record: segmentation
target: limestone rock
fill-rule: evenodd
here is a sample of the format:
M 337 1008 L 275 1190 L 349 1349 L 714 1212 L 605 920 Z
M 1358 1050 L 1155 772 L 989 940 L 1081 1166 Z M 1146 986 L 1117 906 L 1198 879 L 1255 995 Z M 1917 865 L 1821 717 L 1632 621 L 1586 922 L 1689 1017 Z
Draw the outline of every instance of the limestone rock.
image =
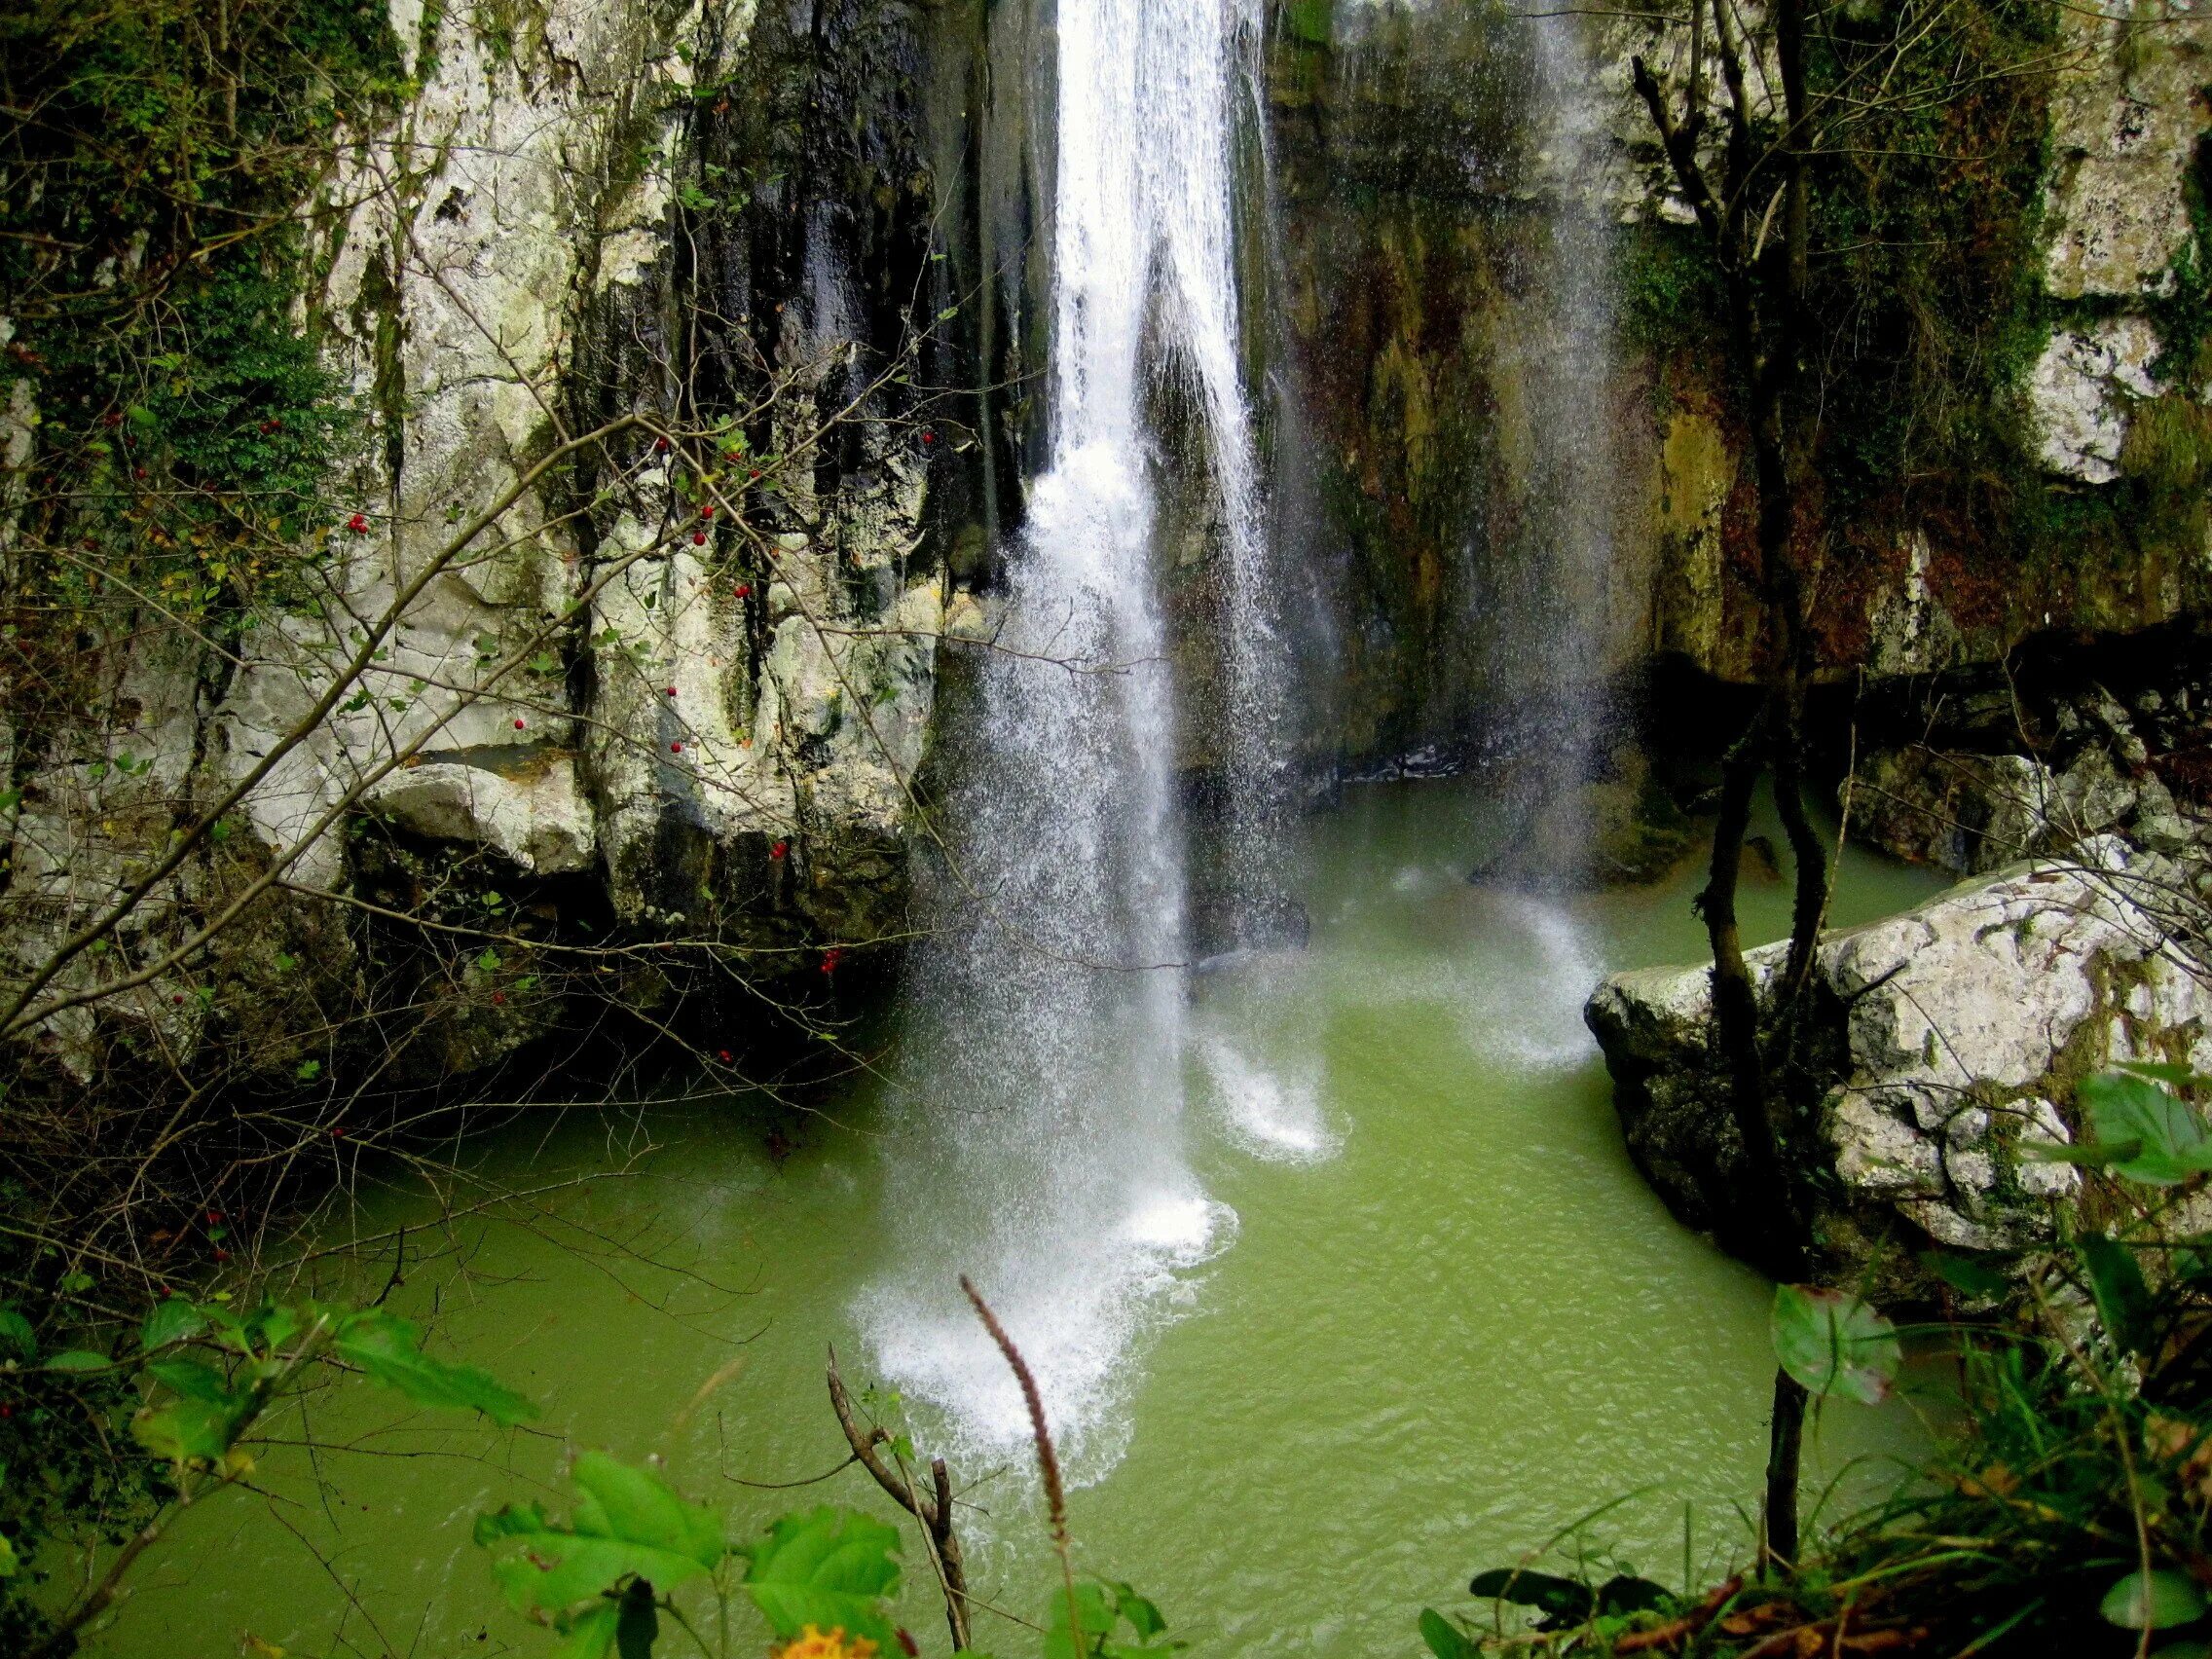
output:
M 578 785 L 573 756 L 545 748 L 517 746 L 507 751 L 469 752 L 456 758 L 435 758 L 389 774 L 367 793 L 363 803 L 369 810 L 422 837 L 461 842 L 478 841 L 531 874 L 571 873 L 591 867 L 595 853 L 594 822 Z
M 2054 298 L 2139 297 L 2161 291 L 2191 232 L 2184 181 L 2206 119 L 2195 97 L 2212 65 L 2212 26 L 2192 0 L 2153 0 L 2153 4 L 2109 14 L 2085 10 L 2058 14 L 2067 44 L 2052 101 L 2053 168 L 2045 208 L 2050 228 L 2046 283 Z
M 2212 979 L 2175 904 L 2179 872 L 2167 861 L 2108 835 L 2090 840 L 2070 861 L 2021 866 L 1959 887 L 1906 913 L 1823 939 L 1815 974 L 1828 1088 L 1811 1141 L 1792 1150 L 1827 1175 L 1819 1226 L 1844 1277 L 1880 1263 L 1908 1265 L 1915 1237 L 1975 1250 L 2017 1246 L 2052 1236 L 2054 1210 L 2079 1189 L 2078 1170 L 2022 1157 L 2020 1142 L 2069 1139 L 2078 1081 L 2116 1060 L 2152 1056 L 2212 1065 Z M 1711 1044 L 1710 969 L 1649 969 L 1608 977 L 1585 1010 L 1615 1079 L 1615 1101 L 1633 1156 L 1677 1214 L 1729 1239 L 1747 1171 Z M 1760 985 L 1779 968 L 1783 946 L 1751 953 Z
M 2054 330 L 2033 372 L 2031 382 L 2034 412 L 2042 438 L 2041 459 L 2048 471 L 2090 484 L 2106 484 L 2120 477 L 2120 461 L 2127 424 L 2127 398 L 2151 396 L 2156 388 L 2150 373 L 2159 343 L 2149 319 L 2125 314 Z
M 1861 838 L 1896 856 L 1969 874 L 1987 872 L 2025 856 L 2059 852 L 2083 838 L 2119 828 L 2136 812 L 2146 783 L 2122 774 L 2102 745 L 2087 745 L 2063 771 L 2028 755 L 1945 751 L 1916 745 L 1875 752 L 1861 761 L 1852 795 L 1855 830 Z

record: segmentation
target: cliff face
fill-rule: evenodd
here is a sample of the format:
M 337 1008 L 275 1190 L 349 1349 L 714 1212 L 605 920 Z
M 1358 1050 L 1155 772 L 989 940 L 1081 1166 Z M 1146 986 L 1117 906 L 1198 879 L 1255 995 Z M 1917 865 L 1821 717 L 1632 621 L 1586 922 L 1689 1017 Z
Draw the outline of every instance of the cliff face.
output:
M 145 872 L 174 830 L 276 761 L 124 929 L 123 956 L 161 967 L 127 997 L 59 1014 L 39 1039 L 67 1077 L 247 1036 L 251 1069 L 291 1077 L 323 1034 L 397 1005 L 421 1012 L 420 1076 L 479 1068 L 563 1018 L 551 977 L 402 940 L 392 915 L 514 926 L 549 944 L 702 942 L 787 977 L 898 929 L 934 721 L 959 682 L 943 641 L 980 628 L 1042 437 L 1051 153 L 1048 20 L 1028 6 L 829 0 L 802 10 L 706 0 L 429 8 L 392 0 L 398 97 L 340 115 L 335 166 L 297 213 L 307 278 L 293 313 L 359 415 L 323 459 L 336 528 L 314 544 L 313 591 L 225 635 L 180 627 L 153 597 L 77 645 L 79 694 L 12 722 L 6 948 L 28 970 Z M 1555 39 L 1497 11 L 1293 6 L 1269 18 L 1244 250 L 1255 384 L 1265 383 L 1288 604 L 1337 693 L 1307 709 L 1315 752 L 1372 754 L 1452 730 L 1503 700 L 1676 654 L 1724 680 L 1753 673 L 1747 467 L 1675 203 L 1627 85 L 1627 55 L 1663 44 L 1629 18 Z M 1898 676 L 1992 660 L 2025 638 L 2139 629 L 2195 615 L 2206 598 L 2205 23 L 2173 1 L 2127 23 L 2059 14 L 2048 72 L 2005 105 L 2007 172 L 1975 182 L 1993 247 L 1974 279 L 2003 298 L 2004 327 L 1940 316 L 1924 344 L 1997 435 L 1931 482 L 1880 477 L 1883 433 L 1845 416 L 1818 608 L 1827 661 Z M 57 385 L 8 371 L 0 542 L 15 545 Z M 1202 629 L 1207 492 L 1161 455 L 1178 617 Z M 215 1009 L 197 970 L 165 955 L 260 882 L 252 925 L 222 936 L 238 1008 Z M 601 966 L 634 1008 L 664 1006 L 673 976 L 633 956 Z M 1545 384 L 1574 352 L 1601 363 L 1588 410 L 1567 417 Z M 51 988 L 89 990 L 114 968 L 86 953 Z M 626 414 L 658 423 L 570 451 L 570 442 Z M 1613 227 L 1600 244 L 1562 232 L 1573 221 Z M 717 436 L 662 452 L 652 431 Z
M 1527 30 L 1479 10 L 1301 7 L 1271 41 L 1270 87 L 1282 185 L 1285 307 L 1314 442 L 1320 538 L 1342 551 L 1350 608 L 1348 745 L 1401 745 L 1515 692 L 1532 677 L 1509 640 L 1527 627 L 1530 582 L 1548 585 L 1599 648 L 1586 670 L 1602 677 L 1668 652 L 1723 681 L 1757 675 L 1748 450 L 1719 357 L 1709 277 L 1628 73 L 1632 53 L 1665 66 L 1680 42 L 1630 19 L 1584 19 L 1574 50 L 1587 72 L 1564 80 Z M 2120 19 L 2062 12 L 2012 44 L 1996 93 L 1965 99 L 1910 142 L 1953 159 L 1934 186 L 1900 163 L 1832 178 L 1828 243 L 1896 242 L 1821 294 L 1822 485 L 1834 533 L 1813 555 L 1822 653 L 1829 668 L 1899 676 L 1993 662 L 2026 640 L 2138 630 L 2199 614 L 2207 598 L 2204 160 L 2212 25 L 2190 5 L 2159 5 Z M 1532 387 L 1546 370 L 1542 315 L 1574 272 L 1559 227 L 1580 211 L 1614 223 L 1605 276 L 1612 367 L 1596 414 L 1615 473 L 1595 505 L 1607 556 L 1596 564 L 1565 558 L 1530 486 L 1532 462 L 1561 441 Z
M 930 258 L 935 181 L 926 154 L 926 63 L 909 8 L 867 0 L 760 16 L 745 4 L 576 3 L 426 10 L 396 0 L 389 17 L 405 91 L 385 112 L 341 115 L 334 168 L 299 212 L 308 282 L 294 309 L 352 414 L 325 480 L 333 529 L 313 539 L 305 588 L 223 630 L 184 626 L 153 597 L 77 642 L 92 697 L 10 731 L 17 790 L 7 945 L 26 971 L 129 888 L 180 828 L 245 784 L 235 814 L 129 920 L 122 956 L 153 963 L 266 877 L 281 876 L 221 939 L 225 1008 L 183 961 L 124 995 L 48 1021 L 40 1042 L 65 1075 L 85 1080 L 111 1064 L 184 1065 L 206 1043 L 247 1047 L 249 1069 L 308 1077 L 350 1021 L 415 1010 L 399 1074 L 428 1078 L 482 1066 L 561 1018 L 552 979 L 475 949 L 427 953 L 378 935 L 387 911 L 555 940 L 573 917 L 597 940 L 682 940 L 763 957 L 770 974 L 811 970 L 816 945 L 863 943 L 896 927 L 948 590 L 929 501 L 932 464 L 952 449 L 916 387 L 943 367 L 919 335 L 950 288 Z M 12 382 L 7 448 L 19 503 L 51 386 L 28 374 Z M 117 957 L 84 955 L 46 993 L 83 992 L 113 977 Z M 622 969 L 621 999 L 647 1009 L 667 1000 L 668 975 Z M 594 445 L 573 440 L 629 414 L 651 421 Z

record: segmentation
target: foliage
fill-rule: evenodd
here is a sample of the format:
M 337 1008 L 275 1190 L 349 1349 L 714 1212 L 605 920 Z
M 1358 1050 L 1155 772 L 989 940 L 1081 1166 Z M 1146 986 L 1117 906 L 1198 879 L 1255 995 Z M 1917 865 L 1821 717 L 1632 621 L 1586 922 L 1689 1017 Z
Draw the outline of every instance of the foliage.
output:
M 1182 1643 L 1164 1639 L 1165 1624 L 1156 1605 L 1124 1583 L 1086 1579 L 1075 1584 L 1071 1596 L 1052 1591 L 1045 1608 L 1046 1630 L 1042 1649 L 1045 1659 L 1084 1659 L 1094 1654 L 1101 1659 L 1125 1659 L 1129 1655 L 1165 1652 L 1180 1647 Z
M 896 1530 L 857 1514 L 822 1507 L 805 1514 L 785 1517 L 770 1528 L 765 1538 L 747 1549 L 746 1590 L 780 1639 L 793 1641 L 807 1627 L 842 1629 L 882 1644 L 896 1641 L 896 1635 L 877 1610 L 879 1599 L 895 1594 L 899 1578 Z
M 1662 356 L 1685 350 L 1710 350 L 1727 325 L 1719 276 L 1705 240 L 1695 228 L 1660 220 L 1631 228 L 1624 233 L 1617 273 L 1621 320 L 1629 340 Z
M 22 1592 L 38 1578 L 23 1567 L 45 1536 L 18 1527 L 0 1535 L 0 1576 L 17 1598 L 4 1605 L 11 1651 L 57 1659 L 113 1601 L 125 1576 L 183 1505 L 241 1481 L 253 1471 L 252 1429 L 318 1370 L 361 1377 L 424 1406 L 472 1411 L 504 1427 L 537 1416 L 535 1406 L 479 1368 L 425 1355 L 417 1326 L 380 1308 L 266 1300 L 241 1313 L 222 1295 L 200 1303 L 171 1295 L 155 1306 L 114 1357 L 88 1348 L 42 1352 L 35 1330 L 16 1309 L 0 1309 L 0 1342 L 13 1353 L 0 1371 L 10 1382 L 48 1378 L 113 1420 L 129 1413 L 129 1437 L 143 1450 L 141 1500 L 103 1578 L 65 1612 L 49 1619 Z M 586 1450 L 569 1467 L 577 1495 L 567 1521 L 552 1520 L 539 1502 L 511 1503 L 478 1518 L 473 1532 L 510 1607 L 561 1637 L 560 1659 L 650 1659 L 667 1618 L 694 1636 L 700 1629 L 674 1595 L 704 1586 L 717 1603 L 725 1654 L 732 1604 L 751 1604 L 784 1659 L 862 1659 L 892 1650 L 920 1651 L 889 1612 L 902 1579 L 899 1529 L 857 1511 L 824 1505 L 779 1517 L 753 1542 L 733 1542 L 721 1518 L 678 1491 L 660 1471 Z M 1037 1630 L 1045 1659 L 1125 1659 L 1175 1649 L 1158 1606 L 1124 1581 L 1072 1578 L 1050 1598 Z M 44 1468 L 60 1499 L 82 1504 L 83 1493 L 61 1490 L 60 1469 Z M 902 1436 L 881 1438 L 903 1461 L 913 1455 Z M 112 1456 L 89 1465 L 104 1475 L 120 1465 Z M 17 1415 L 11 1399 L 0 1424 Z
M 38 1642 L 61 1641 L 106 1605 L 123 1571 L 159 1536 L 168 1515 L 200 1486 L 225 1487 L 250 1472 L 254 1458 L 241 1442 L 252 1425 L 313 1368 L 338 1364 L 423 1405 L 476 1411 L 504 1425 L 535 1415 L 535 1407 L 477 1369 L 427 1357 L 413 1324 L 380 1309 L 267 1301 L 241 1314 L 220 1299 L 198 1303 L 172 1296 L 156 1305 L 115 1356 L 86 1347 L 42 1351 L 31 1324 L 17 1309 L 0 1310 L 0 1336 L 15 1352 L 0 1370 L 0 1431 L 23 1421 L 37 1437 L 20 1446 L 7 1439 L 0 1511 L 9 1542 L 0 1621 L 14 1651 L 43 1651 Z M 121 1545 L 108 1576 L 55 1628 L 34 1591 L 52 1572 L 41 1557 L 65 1543 Z M 147 1456 L 134 1463 L 117 1451 L 131 1441 Z
M 0 293 L 9 295 L 8 369 L 28 395 L 37 438 L 22 478 L 18 535 L 25 552 L 7 573 L 13 712 L 18 719 L 77 706 L 65 648 L 92 611 L 157 604 L 170 620 L 236 619 L 257 600 L 297 601 L 289 570 L 332 520 L 320 481 L 352 413 L 293 312 L 305 278 L 302 203 L 330 168 L 344 114 L 374 115 L 404 88 L 386 9 L 360 0 L 245 0 L 211 10 L 188 0 L 126 0 L 107 8 L 32 0 L 0 16 Z
M 1837 1395 L 1865 1404 L 1877 1404 L 1888 1397 L 1902 1355 L 1892 1323 L 1862 1300 L 1845 1292 L 1813 1286 L 1785 1284 L 1777 1287 L 1771 1314 L 1771 1337 L 1781 1367 L 1815 1398 Z
M 2041 493 L 2025 421 L 2025 378 L 2047 333 L 2041 299 L 2041 203 L 2056 14 L 2032 0 L 1981 0 L 1926 18 L 1905 0 L 1831 11 L 1808 42 L 1807 75 L 1816 89 L 1864 86 L 1873 65 L 1885 95 L 1858 107 L 1813 163 L 1810 312 L 1821 331 L 1803 395 L 1819 408 L 1818 462 L 1833 516 L 1938 519 L 1955 541 L 1990 535 L 1995 547 L 2033 523 Z M 1892 52 L 1891 43 L 1925 26 L 1931 33 L 1911 51 Z

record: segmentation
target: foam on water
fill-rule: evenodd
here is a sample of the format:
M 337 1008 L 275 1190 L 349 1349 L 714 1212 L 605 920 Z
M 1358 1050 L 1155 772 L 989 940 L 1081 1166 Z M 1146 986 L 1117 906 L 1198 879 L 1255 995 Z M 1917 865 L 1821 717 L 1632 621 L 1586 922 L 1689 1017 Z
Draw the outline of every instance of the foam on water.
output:
M 1321 1103 L 1321 1072 L 1316 1056 L 1294 1073 L 1261 1064 L 1242 1047 L 1221 1034 L 1203 1039 L 1198 1051 L 1219 1113 L 1234 1138 L 1258 1157 L 1305 1162 L 1328 1157 L 1337 1150 L 1338 1138 L 1330 1131 Z

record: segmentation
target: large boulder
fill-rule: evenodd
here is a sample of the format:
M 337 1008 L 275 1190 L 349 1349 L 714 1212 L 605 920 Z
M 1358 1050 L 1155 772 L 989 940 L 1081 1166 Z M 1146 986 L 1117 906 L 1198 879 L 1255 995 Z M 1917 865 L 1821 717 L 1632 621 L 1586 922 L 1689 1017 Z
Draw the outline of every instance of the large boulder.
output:
M 2089 840 L 2071 859 L 2024 865 L 1956 888 L 1906 913 L 1825 937 L 1817 952 L 1814 1060 L 1825 1082 L 1817 1112 L 1784 1151 L 1808 1171 L 1829 1272 L 1894 1293 L 1914 1288 L 1914 1256 L 1933 1242 L 1969 1251 L 2016 1248 L 2048 1238 L 2082 1183 L 2075 1167 L 2023 1155 L 2022 1142 L 2066 1142 L 2078 1126 L 2074 1100 L 2079 1081 L 2116 1061 L 2142 1058 L 2212 1066 L 2212 967 L 2197 932 L 2200 872 L 2110 835 Z M 1603 982 L 1585 1009 L 1615 1081 L 1615 1102 L 1633 1158 L 1677 1216 L 1733 1243 L 1749 1173 L 1714 1044 L 1710 968 L 1682 967 L 1625 972 Z M 1751 952 L 1754 979 L 1763 989 L 1782 966 L 1782 945 Z

